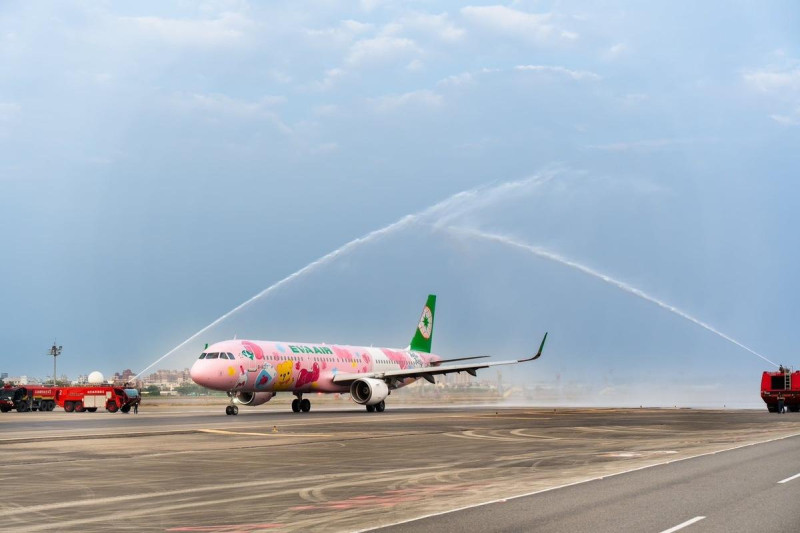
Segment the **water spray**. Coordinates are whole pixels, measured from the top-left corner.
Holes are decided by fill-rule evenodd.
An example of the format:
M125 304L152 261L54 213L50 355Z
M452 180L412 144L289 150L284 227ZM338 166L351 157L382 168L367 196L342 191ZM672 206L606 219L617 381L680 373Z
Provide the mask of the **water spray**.
M434 216L445 211L445 215L451 216L455 209L468 202L478 200L485 201L498 195L516 191L527 186L539 185L551 180L560 170L555 168L524 179L502 183L497 185L479 187L457 193L419 212L407 215L384 227L352 240L268 287L218 318L189 337L139 372L133 379L138 379L142 374L186 345L205 332L251 304L294 280L342 256L363 245L407 227L426 218Z
M506 236L495 234L473 229L454 227L449 227L445 230L455 234L491 241L526 251L540 257L574 269L603 281L671 312L709 331L777 367L778 365L759 353L740 342L702 321L677 308L654 297L635 287L592 269L586 266L543 248L525 243Z

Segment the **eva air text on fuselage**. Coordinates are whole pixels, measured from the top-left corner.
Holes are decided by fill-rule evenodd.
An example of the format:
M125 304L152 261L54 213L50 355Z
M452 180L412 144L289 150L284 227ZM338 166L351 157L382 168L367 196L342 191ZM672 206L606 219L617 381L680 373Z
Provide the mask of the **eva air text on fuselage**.
M294 353L301 353L324 354L328 354L333 355L332 349L325 347L321 347L315 346L311 347L307 346L299 346L289 345L290 350Z

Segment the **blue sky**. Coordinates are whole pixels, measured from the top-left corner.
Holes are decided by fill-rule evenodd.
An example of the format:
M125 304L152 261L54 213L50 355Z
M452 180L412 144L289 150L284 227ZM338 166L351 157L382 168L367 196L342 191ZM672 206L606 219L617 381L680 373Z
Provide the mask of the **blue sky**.
M54 337L65 346L59 368L70 374L143 368L200 329L253 295L349 241L467 190L484 187L466 202L381 236L285 285L227 320L163 362L166 368L187 366L205 343L231 336L405 346L427 292L440 294L435 348L447 355L500 350L499 357L514 356L535 344L544 329L552 331L548 357L519 374L546 384L557 379L586 385L595 397L637 383L670 383L687 394L741 397L756 389L765 362L673 315L590 277L495 243L456 236L447 227L477 228L546 248L621 280L682 309L779 362L794 364L798 333L797 241L800 155L800 10L794 2L623 3L535 2L488 3L374 2L62 2L54 3L4 2L0 8L0 124L1 344L7 347L0 371L45 377L52 370L47 350ZM504 191L502 183L546 175L546 181Z

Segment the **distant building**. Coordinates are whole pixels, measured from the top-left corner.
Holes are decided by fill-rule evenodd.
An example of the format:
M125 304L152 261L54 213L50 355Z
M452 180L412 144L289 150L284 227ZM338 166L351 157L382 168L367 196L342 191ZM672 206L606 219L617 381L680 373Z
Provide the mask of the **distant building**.
M4 373L0 373L0 379L5 380L7 380L8 376L8 373L6 372L2 372Z

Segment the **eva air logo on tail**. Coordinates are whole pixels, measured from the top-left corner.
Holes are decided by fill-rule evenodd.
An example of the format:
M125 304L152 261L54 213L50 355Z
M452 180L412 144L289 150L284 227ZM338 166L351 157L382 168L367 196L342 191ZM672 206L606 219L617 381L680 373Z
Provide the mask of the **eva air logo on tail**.
M433 322L431 309L427 306L425 306L422 313L418 327L418 329L422 336L426 339L430 339L431 334L432 330L432 324Z

